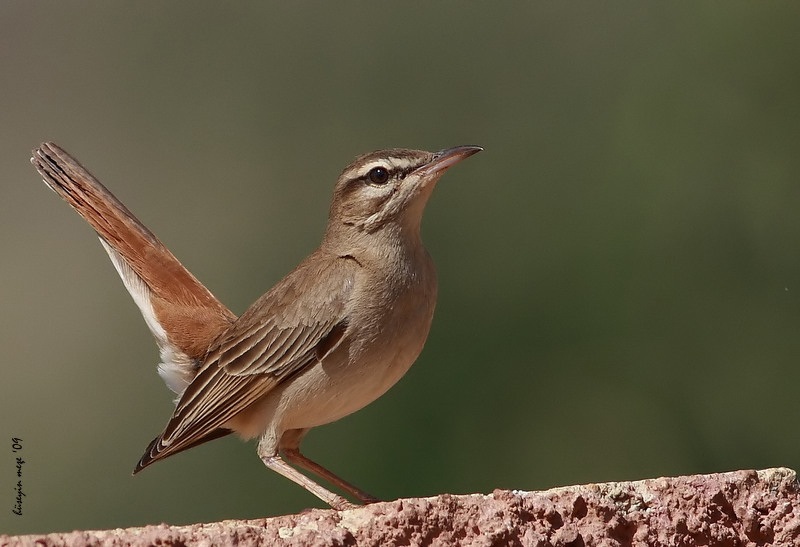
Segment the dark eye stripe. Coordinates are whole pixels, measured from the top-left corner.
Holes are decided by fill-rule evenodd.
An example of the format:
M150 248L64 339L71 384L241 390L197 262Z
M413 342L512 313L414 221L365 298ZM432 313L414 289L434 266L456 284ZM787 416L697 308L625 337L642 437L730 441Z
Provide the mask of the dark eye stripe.
M399 177L400 179L404 179L407 175L419 167L420 166L411 166L406 168L399 171Z
M360 184L367 183L376 186L381 186L394 179L404 180L403 179L426 162L421 162L417 164L408 165L406 161L406 166L402 167L391 165L391 160L388 165L384 164L373 164L374 166L365 173L359 175L354 173L347 183L347 187L354 189ZM370 176L377 169L384 169L388 175L387 181L383 183L371 181Z
M371 169L364 175L357 178L357 180L364 180L369 181L375 184L382 184L376 182L371 179L371 175L378 169L383 169L388 175L387 180L394 178L404 179L409 174L419 167L421 165L412 165L404 168L377 166Z

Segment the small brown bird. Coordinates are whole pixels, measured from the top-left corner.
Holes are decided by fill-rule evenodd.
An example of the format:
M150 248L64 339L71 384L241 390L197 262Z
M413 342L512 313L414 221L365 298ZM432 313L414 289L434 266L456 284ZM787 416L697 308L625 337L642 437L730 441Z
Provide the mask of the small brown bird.
M267 467L295 482L338 510L353 507L349 501L325 488L284 461L322 477L364 503L379 501L301 454L299 444L310 428L338 420L377 399L404 375L420 353L428 335L436 302L437 282L434 265L420 238L421 217L435 184L447 168L483 149L476 146L460 146L435 153L392 148L360 156L343 171L336 185L324 238L320 246L238 318L212 295L135 216L69 154L51 142L34 149L31 161L47 185L69 203L93 228L158 343L161 361L157 370L169 388L177 394L176 407L163 432L152 441L134 470L134 474L156 461L233 432L245 439L259 437L258 454Z

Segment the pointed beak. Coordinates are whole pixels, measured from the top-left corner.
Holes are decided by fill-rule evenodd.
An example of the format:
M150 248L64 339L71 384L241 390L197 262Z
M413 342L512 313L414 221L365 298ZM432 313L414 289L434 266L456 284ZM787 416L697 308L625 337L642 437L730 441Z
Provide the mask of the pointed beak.
M440 173L459 162L474 154L483 150L483 147L467 145L468 146L460 146L440 151L434 154L431 160L424 165L416 169L413 173L422 177Z

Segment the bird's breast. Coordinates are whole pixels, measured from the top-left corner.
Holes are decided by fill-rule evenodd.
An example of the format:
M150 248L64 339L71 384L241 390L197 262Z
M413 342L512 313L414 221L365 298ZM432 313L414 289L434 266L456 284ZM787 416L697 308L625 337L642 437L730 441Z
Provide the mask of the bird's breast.
M382 395L406 373L419 355L427 338L435 308L437 288L435 270L426 253L425 260L410 272L392 272L369 279L357 279L349 309L347 330L340 344L320 362L295 380L284 395L284 401L293 408L285 407L285 425L287 429L312 427L334 421L364 407Z

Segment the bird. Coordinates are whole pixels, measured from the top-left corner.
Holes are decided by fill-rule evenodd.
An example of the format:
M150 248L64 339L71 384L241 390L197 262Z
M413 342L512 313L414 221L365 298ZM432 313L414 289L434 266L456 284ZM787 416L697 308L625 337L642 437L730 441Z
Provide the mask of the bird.
M33 150L31 161L47 186L74 208L92 227L157 342L160 358L158 372L175 397L175 408L162 433L151 442L134 469L134 475L155 462L233 432L245 440L258 438L257 453L265 466L301 486L337 511L357 506L309 476L314 474L364 504L380 501L302 454L299 447L308 430L345 417L379 398L406 373L422 351L430 329L437 297L437 278L434 264L420 237L422 214L438 180L448 168L483 149L478 146L460 146L435 152L397 148L381 150L359 156L343 170L335 185L325 231L320 245L295 268L237 317L179 262L169 249L75 158L50 141Z

